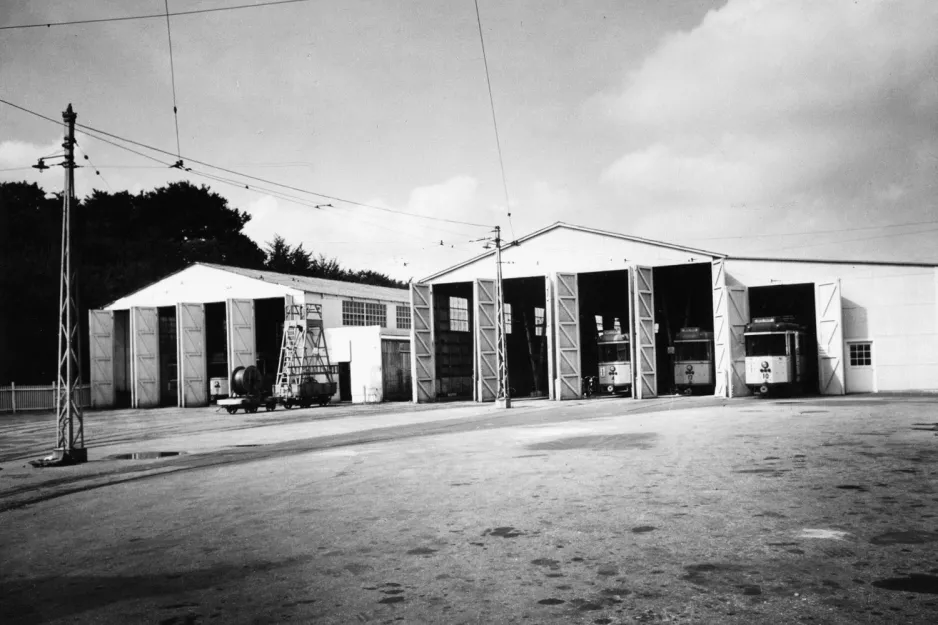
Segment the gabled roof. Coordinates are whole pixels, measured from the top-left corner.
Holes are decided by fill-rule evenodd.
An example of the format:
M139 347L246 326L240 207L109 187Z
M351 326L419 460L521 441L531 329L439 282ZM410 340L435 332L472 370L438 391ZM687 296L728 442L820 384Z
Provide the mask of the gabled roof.
M353 297L388 300L409 301L409 291L406 289L376 286L344 281L339 281L280 273L261 269L250 269L218 264L198 262L194 264L228 272L249 278L307 292Z
M504 250L561 228L604 236L634 242L656 246L668 249L717 258L725 258L724 254L699 249L677 244L670 243L577 225L559 221L546 227L523 236L516 240L508 243L502 248ZM423 278L421 282L430 281L483 259L494 255L496 251L492 250L484 253L458 264Z

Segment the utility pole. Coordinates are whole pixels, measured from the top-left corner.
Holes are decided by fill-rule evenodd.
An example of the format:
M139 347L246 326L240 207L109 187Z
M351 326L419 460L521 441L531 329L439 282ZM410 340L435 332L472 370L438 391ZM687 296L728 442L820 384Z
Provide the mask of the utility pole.
M53 455L47 459L51 464L74 464L87 462L87 451L84 446L83 417L81 402L81 357L78 311L73 290L75 278L71 263L71 211L74 200L74 149L75 143L74 130L77 117L70 103L62 115L67 128L64 144L65 159L62 165L65 169L65 187L63 197L63 210L61 256L58 351L58 376L56 388L57 439Z
M496 397L496 407L501 408L511 408L511 402L507 358L504 310L504 302L502 273L500 226L495 226L496 290L496 350L498 379Z

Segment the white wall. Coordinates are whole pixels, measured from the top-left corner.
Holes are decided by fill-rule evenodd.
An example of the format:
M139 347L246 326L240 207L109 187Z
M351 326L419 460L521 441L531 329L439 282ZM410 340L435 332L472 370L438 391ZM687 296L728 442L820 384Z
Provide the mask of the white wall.
M325 328L338 328L343 327L342 320L342 301L357 301L379 303L386 305L386 312L387 328L383 328L382 332L388 335L399 336L409 336L410 329L397 329L396 306L400 306L410 309L410 303L405 300L397 301L361 298L362 297L346 297L306 292L303 299L307 303L321 304L323 308L323 322ZM351 327L361 327L359 326L347 326Z
M828 264L728 260L725 265L729 283L734 282L750 287L815 282L838 278L841 282L845 339L872 339L877 391L926 390L938 389L938 269L926 267Z
M570 229L560 227L523 242L517 246L506 248L502 251L503 278L542 276L552 272L576 273L626 269L632 265L659 266L684 264L690 262L710 262L710 256L683 251L646 243L631 241L607 235ZM495 279L495 268L494 257L488 256L428 282L435 283L471 282L477 278Z
M201 303L222 302L228 299L260 299L282 297L286 294L299 296L301 291L282 286L253 279L233 273L201 265L194 265L116 301L106 308L112 310L124 310L133 307L147 307L174 306L178 303Z
M361 403L375 401L383 401L383 381L381 339L382 329L377 326L335 327L326 329L326 338L330 353L331 363L350 362L351 394L353 403ZM339 399L337 394L333 399Z

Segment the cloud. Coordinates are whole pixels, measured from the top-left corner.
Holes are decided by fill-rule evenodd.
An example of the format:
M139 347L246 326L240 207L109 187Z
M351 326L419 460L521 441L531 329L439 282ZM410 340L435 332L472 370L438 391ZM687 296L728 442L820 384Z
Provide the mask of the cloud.
M938 4L925 0L905 2L788 2L731 0L722 8L709 12L697 28L667 36L617 92L601 97L601 106L623 131L625 152L602 171L601 178L627 206L677 212L722 211L743 222L757 219L748 207L794 206L774 218L788 222L807 216L836 226L851 224L859 216L912 221L932 211L938 160L938 36ZM695 226L718 229L712 220L700 219Z
M0 141L0 168L30 167L37 163L37 159L54 154L61 154L63 150L59 141L44 145L14 140Z

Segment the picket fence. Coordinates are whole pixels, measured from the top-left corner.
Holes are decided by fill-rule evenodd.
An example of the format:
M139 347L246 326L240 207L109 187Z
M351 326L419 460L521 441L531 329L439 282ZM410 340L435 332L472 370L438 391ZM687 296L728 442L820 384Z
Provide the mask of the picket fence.
M18 386L14 383L7 387L0 387L0 412L12 412L42 410L54 410L56 406L56 385L40 385ZM91 396L90 385L86 384L80 387L79 394L81 406L86 408L91 406Z

